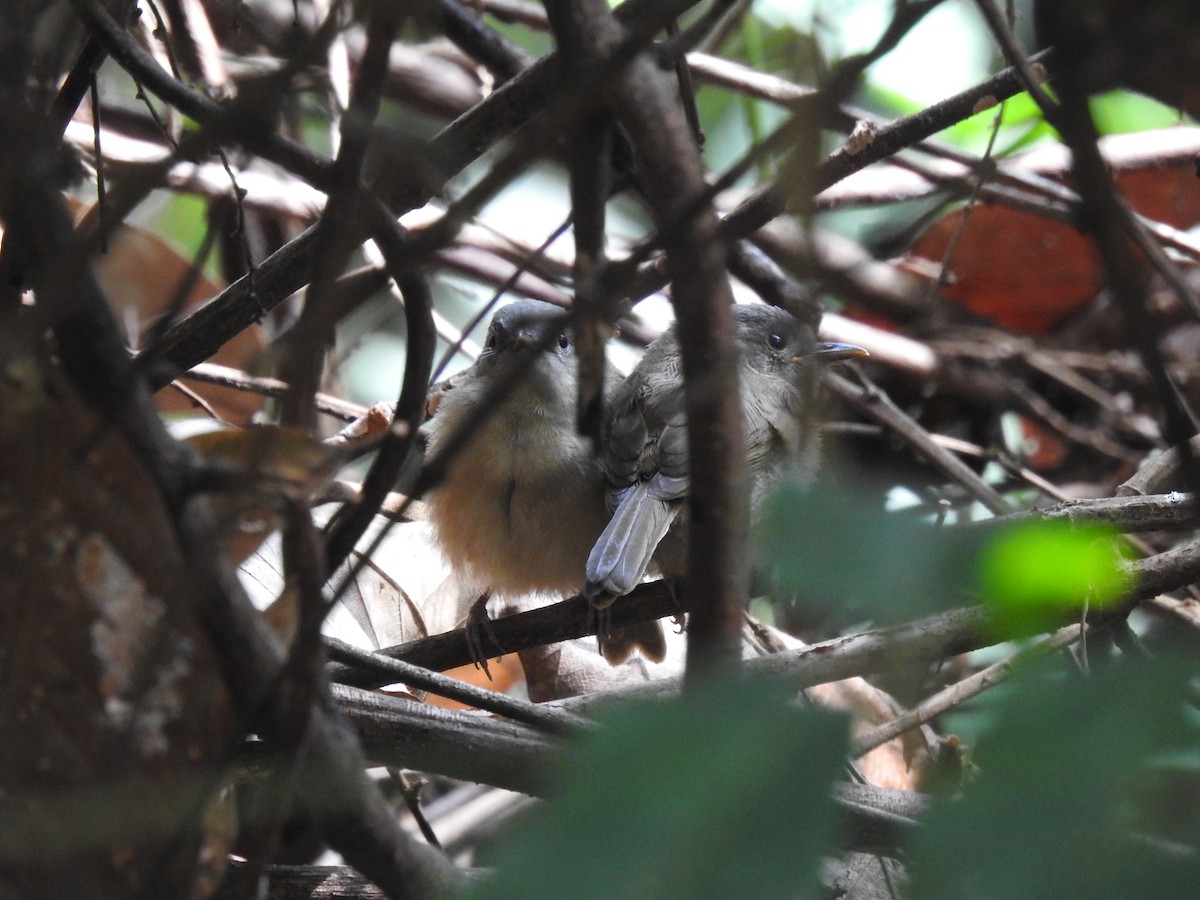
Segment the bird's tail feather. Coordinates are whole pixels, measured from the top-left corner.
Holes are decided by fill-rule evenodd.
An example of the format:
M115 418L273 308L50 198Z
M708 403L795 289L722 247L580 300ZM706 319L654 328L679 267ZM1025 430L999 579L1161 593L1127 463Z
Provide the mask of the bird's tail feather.
M654 496L646 484L640 484L625 493L589 556L586 569L587 582L584 593L590 599L595 600L602 595L622 596L630 592L643 578L659 543L669 530L679 511L680 501L667 501Z

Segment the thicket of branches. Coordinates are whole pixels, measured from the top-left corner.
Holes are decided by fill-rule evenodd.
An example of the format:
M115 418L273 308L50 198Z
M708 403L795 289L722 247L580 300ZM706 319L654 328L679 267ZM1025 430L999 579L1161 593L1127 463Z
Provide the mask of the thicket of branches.
M940 0L900 1L874 47L860 55L821 59L814 36L790 33L786 65L747 65L749 3L634 0L351 2L336 0L4 0L0 15L0 569L0 895L35 896L508 896L1185 896L1200 875L1195 715L1197 406L1197 343L1195 133L1184 126L1114 144L1100 140L1087 98L1119 86L1199 116L1200 31L1187 2L1061 2L1005 14L990 0L972 4L998 51L994 76L911 116L878 119L858 108L866 71L922 23ZM688 373L704 372L721 387L688 399L693 523L684 585L646 584L612 607L612 627L687 613L686 666L612 668L572 642L595 633L596 617L581 597L497 619L487 639L521 665L531 703L438 674L472 662L472 645L411 554L390 555L387 530L411 536L446 461L421 459L420 429L444 351L472 345L467 319L516 294L571 308L588 404L610 325L636 350L655 335L642 301L669 296ZM872 359L831 377L826 479L769 503L752 545L737 531L741 458L729 304L736 296L777 304L871 350ZM1020 94L1069 149L1068 161L965 153L938 135ZM716 96L778 110L778 127L754 131L729 165L705 164L703 99ZM403 374L371 412L340 396L357 354L387 335ZM910 241L886 253L826 230L827 213L866 207L906 228ZM536 177L557 192L564 219L494 201ZM326 619L351 606L378 653L337 641ZM180 443L165 423L181 415L230 427ZM134 224L162 206L187 252ZM752 559L772 576L746 619ZM311 866L321 845L340 853L338 865ZM428 704L447 696L488 714Z

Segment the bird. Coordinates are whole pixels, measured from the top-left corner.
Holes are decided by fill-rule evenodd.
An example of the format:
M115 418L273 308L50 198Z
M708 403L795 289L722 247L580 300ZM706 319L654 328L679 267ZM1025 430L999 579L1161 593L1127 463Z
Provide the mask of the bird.
M449 462L443 480L428 493L428 507L435 538L452 569L484 601L494 593L510 598L535 593L571 596L583 589L587 557L608 521L607 482L597 446L577 430L578 361L565 311L545 302L525 298L502 307L493 315L480 357L441 398L427 431L427 454L430 459L443 452L468 420L481 417L478 429ZM661 659L665 646L660 626L654 622L619 630L651 660ZM489 410L497 383L515 376L520 354L535 354L528 369L495 407ZM609 394L620 375L610 366L605 380Z
M601 608L630 592L652 569L664 577L682 576L686 562L686 533L681 516L689 490L684 382L678 337L673 326L649 346L630 376L615 390L605 435L604 465L611 517L588 556L584 595ZM868 351L850 344L818 341L810 326L780 308L761 304L734 304L732 312L740 358L739 379L748 472L751 478L751 510L756 509L777 480L787 474L804 482L813 480L819 463L819 424L817 420L817 395L826 364L866 356ZM703 391L703 383L691 387Z

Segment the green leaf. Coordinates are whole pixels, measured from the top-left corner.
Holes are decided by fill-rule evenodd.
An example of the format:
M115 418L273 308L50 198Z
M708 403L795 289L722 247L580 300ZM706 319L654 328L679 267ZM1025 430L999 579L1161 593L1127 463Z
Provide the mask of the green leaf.
M803 896L816 888L819 859L833 848L837 822L829 787L842 766L848 738L845 720L827 712L798 708L759 684L737 680L667 704L621 710L569 755L559 792L500 853L496 875L481 884L474 895L483 898L650 898L717 897L764 898Z
M1187 682L1195 667L1171 659L1131 663L1080 676L1052 679L1036 672L1024 672L973 756L979 776L966 786L960 799L941 801L925 819L910 852L911 896L931 900L968 897L1009 898L1193 897L1200 878L1200 860L1194 848L1163 848L1136 836L1152 832L1154 813L1137 789L1148 769L1162 755L1195 747L1200 731L1186 712ZM1182 795L1163 813L1173 822L1185 817L1196 820L1196 798Z
M1001 635L1026 634L1060 626L1071 610L1111 605L1125 596L1131 584L1118 551L1114 532L1106 528L1052 521L1035 521L1005 526L937 526L894 513L882 513L852 491L784 484L764 503L756 546L758 564L778 594L811 607L845 610L886 623L981 601L991 607Z
M793 484L783 484L764 504L755 546L759 568L764 571L778 594L811 607L845 610L880 621L896 621L960 605L972 599L976 588L976 560L988 537L977 529L939 527L901 515L884 513L853 491L820 486L809 489Z
M1033 521L1006 529L988 544L980 558L980 582L983 596L997 614L999 622L1018 628L1043 625L1050 628L1062 621L1064 611L1084 606L1103 607L1119 601L1130 587L1130 577L1122 565L1113 530L1102 526Z
M1089 101L1089 107L1097 128L1101 134L1129 133L1170 127L1180 124L1181 117L1178 111L1146 96L1129 91L1117 90L1093 97Z

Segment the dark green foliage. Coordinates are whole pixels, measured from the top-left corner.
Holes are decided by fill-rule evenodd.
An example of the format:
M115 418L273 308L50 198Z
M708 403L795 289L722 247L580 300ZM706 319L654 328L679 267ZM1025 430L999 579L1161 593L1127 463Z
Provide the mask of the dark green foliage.
M846 722L833 714L797 707L759 685L737 681L663 705L622 710L568 757L559 794L502 853L498 874L479 888L480 898L665 898L704 897L774 898L813 896L820 857L834 851L838 824L829 789L841 766L846 747Z
M1147 839L1168 813L1173 820L1195 823L1200 813L1200 796L1194 792L1176 794L1169 809L1156 808L1146 784L1176 781L1200 763L1200 722L1189 702L1188 678L1196 669L1174 660L1134 661L1079 676L1048 678L1044 672L1025 672L1005 698L989 732L982 736L973 757L979 772L958 798L941 801L923 822L908 862L913 881L913 896L928 900L971 897L1010 898L1193 897L1200 882L1200 861L1195 847Z

